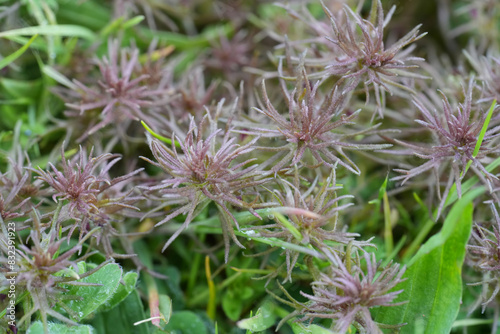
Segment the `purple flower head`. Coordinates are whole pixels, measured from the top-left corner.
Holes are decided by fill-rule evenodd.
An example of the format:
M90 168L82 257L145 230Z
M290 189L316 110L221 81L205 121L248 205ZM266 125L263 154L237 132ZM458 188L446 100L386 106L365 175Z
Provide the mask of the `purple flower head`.
M476 271L482 274L482 280L478 282L467 284L470 285L481 285L483 289L481 294L474 305L470 309L469 313L472 313L481 303L483 314L487 306L495 309L495 314L499 315L500 305L496 299L500 291L500 218L494 203L491 203L491 207L494 214L494 220L491 227L486 224L475 223L472 230L471 235L467 249L467 263ZM497 329L498 317L496 317L492 328Z
M486 170L480 160L497 151L500 145L496 143L500 128L490 126L486 132L477 155L473 154L477 143L479 134L487 115L487 110L475 110L472 105L473 93L473 78L469 83L467 92L464 87L465 100L454 109L445 95L441 91L442 99L442 109L430 111L426 105L433 105L423 96L414 99L414 104L422 114L424 120L415 121L432 132L436 141L433 146L420 146L398 140L396 142L412 150L414 155L427 161L422 165L409 170L397 169L395 171L405 174L392 179L395 180L403 180L403 184L410 179L429 170L433 170L438 177L436 184L438 194L441 199L438 211L439 216L454 180L459 198L461 194L461 181L465 175L468 162L472 163L472 170L482 179L486 179L491 190L491 180L498 178ZM444 194L441 196L439 176L447 165L451 165L451 171Z
M144 109L165 103L165 99L168 95L164 87L148 87L146 84L149 74L136 74L140 65L138 60L139 52L138 48L130 49L120 49L119 41L108 41L108 57L104 57L98 64L101 74L101 79L96 87L88 87L78 81L74 80L81 97L81 104L75 104L71 103L66 105L77 112L67 112L68 116L79 117L84 113L100 109L99 119L93 120L88 129L79 139L80 141L104 127L110 124L117 126L121 125L126 129L131 120L148 120L149 116Z
M370 313L371 308L383 306L396 306L403 303L393 303L394 299L404 290L390 291L403 281L402 277L406 268L400 268L399 264L389 264L384 268L380 268L380 263L376 263L375 254L365 252L363 257L366 264L366 271L362 270L361 263L345 264L335 252L329 256L332 263L329 274L322 273L319 280L312 283L313 296L302 292L300 293L309 299L300 313L304 315L304 319L325 318L333 319L335 323L334 331L340 333L346 333L350 325L356 323L368 333L377 333L381 332ZM389 327L392 325L384 325Z
M46 182L55 192L52 197L55 202L68 201L68 204L64 205L63 217L77 220L83 234L86 229L86 224L90 221L96 223L109 222L111 218L109 214L114 213L119 210L125 208L137 209L130 204L135 200L129 197L130 191L114 197L107 194L117 195L111 188L119 183L129 179L142 170L140 169L116 178L111 178L108 173L112 166L121 159L119 155L107 153L92 158L93 150L86 158L86 151L80 147L79 155L72 160L67 160L63 148L61 148L61 169L56 168L53 164L49 163L50 171L45 171L40 168L32 170L38 174L40 179ZM76 224L71 228L70 235L78 225Z
M291 93L287 93L284 81L282 83L285 101L288 106L288 113L287 117L283 115L274 107L269 98L264 83L262 88L265 106L257 110L271 119L276 125L275 129L254 128L253 132L262 133L264 137L276 137L285 139L288 143L278 148L266 149L279 152L268 162L281 160L273 166L272 170L275 174L284 167L292 166L300 162L306 165L306 152L309 151L313 159L312 165L323 164L333 169L338 164L356 174L360 173L359 168L344 153L342 149L365 150L381 149L392 145L369 145L349 143L345 140L357 135L370 132L373 128L367 129L360 133L342 133L346 125L351 124L359 111L347 114L345 110L346 99L336 88L324 97L319 90L322 81L317 81L313 86L303 71L302 79L297 81L296 86Z
M29 303L25 304L24 314L17 324L20 328L25 321L30 322L32 315L39 311L45 330L47 334L47 319L48 315L68 324L77 326L76 322L59 313L54 308L55 304L61 306L75 318L79 317L63 304L65 289L62 285L90 285L86 283L76 281L92 274L108 262L104 262L96 268L79 275L77 263L96 253L91 252L74 260L70 259L82 249L82 242L64 251L59 248L65 239L56 240L58 229L52 228L49 233L41 232L41 221L36 211L33 218L34 226L30 234L32 245L22 244L16 250L15 271L18 275L14 276L18 291L28 291ZM11 252L8 246L7 237L1 232L0 237L0 276L6 277L11 270ZM7 279L2 279L0 285L8 284Z
M231 131L228 127L224 134L221 129L216 129L216 121L212 119L210 115L206 115L198 126L192 116L188 131L184 138L172 134L172 144L170 149L158 140L148 137L150 148L157 162L144 158L153 165L157 166L170 176L157 186L143 187L148 192L160 191L162 204L153 211L175 204L180 206L169 214L155 226L161 225L181 214L187 214L183 226L172 235L163 248L164 251L188 225L198 212L202 208L211 201L216 203L222 215L223 228L226 245L226 257L229 244L228 235L239 245L243 247L236 239L231 225L231 221L238 225L228 206L233 205L237 207L246 209L258 216L253 208L255 204L247 203L243 198L249 190L266 181L255 171L256 165L244 167L255 159L244 160L239 158L252 151L256 138L242 145L235 143L236 138L231 136ZM210 132L206 138L204 133L208 124ZM223 134L219 144L219 134ZM177 144L182 152L177 152Z
M401 84L401 77L412 77L419 76L407 70L418 66L408 64L417 61L424 61L420 58L407 56L414 48L402 49L424 36L425 34L418 35L420 24L387 49L384 44L384 29L390 20L395 10L393 6L385 18L380 0L376 0L376 5L372 7L370 20L365 20L347 6L344 7L345 17L345 24L338 25L335 18L328 9L324 7L325 12L331 21L334 36L326 38L336 45L340 51L334 62L326 66L326 71L333 75L341 75L341 81L346 81L345 91L349 91L357 87L359 83L363 80L367 98L369 94L369 85L373 85L379 113L382 118L382 89L392 93L395 89L406 90L413 94L412 90Z

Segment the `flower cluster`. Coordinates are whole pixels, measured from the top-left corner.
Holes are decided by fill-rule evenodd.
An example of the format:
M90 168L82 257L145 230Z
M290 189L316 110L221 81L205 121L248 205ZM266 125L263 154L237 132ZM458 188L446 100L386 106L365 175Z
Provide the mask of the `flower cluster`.
M434 106L424 96L414 99L414 103L421 113L424 119L415 121L432 132L436 141L432 146L421 146L398 140L394 141L412 150L414 155L428 161L421 165L408 170L399 169L395 170L405 175L392 178L395 180L403 180L403 183L412 178L429 170L434 170L437 179L435 183L441 201L438 210L438 216L442 210L451 187L455 181L458 196L461 197L461 182L470 164L473 171L481 177L485 178L491 189L491 181L498 177L486 170L481 160L496 152L500 146L496 141L499 135L499 128L491 125L486 132L478 150L476 151L479 135L488 114L487 110L476 109L472 106L474 85L471 78L467 91L464 87L465 100L454 109L446 97L442 93L442 112L436 110L430 111L426 105ZM448 164L451 165L445 192L441 195L439 177Z
M248 210L258 217L254 209L254 204L246 202L242 199L250 189L263 183L267 180L263 174L256 171L256 165L247 166L253 159L241 160L237 159L253 150L256 138L243 145L235 144L236 137L231 137L230 128L226 129L219 144L218 137L221 133L222 129L217 129L204 138L203 134L207 126L213 130L217 122L207 114L199 125L195 124L194 118L191 118L189 129L184 138L172 133L171 149L156 139L149 137L149 144L156 161L146 160L152 164L162 169L169 177L161 181L159 185L142 187L148 192L159 191L161 195L159 199L162 203L155 211L174 204L179 206L155 225L161 225L182 214L187 214L183 226L172 235L163 248L164 251L187 226L197 214L199 210L212 201L216 204L224 218L221 219L226 245L226 260L228 255L229 237L243 248L236 238L230 220L238 226L234 215L227 206L231 205ZM176 145L182 152L178 154Z

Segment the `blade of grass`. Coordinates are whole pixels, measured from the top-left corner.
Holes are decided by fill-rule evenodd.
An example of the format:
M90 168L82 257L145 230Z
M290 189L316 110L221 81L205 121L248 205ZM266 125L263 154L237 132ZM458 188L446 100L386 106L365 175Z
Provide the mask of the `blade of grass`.
M95 39L95 34L90 30L81 26L71 25L48 25L46 26L35 26L27 27L16 29L0 32L0 37L23 36L32 36L36 35L55 36L80 37L91 41Z
M33 42L38 36L38 34L35 34L25 45L13 53L4 58L0 60L0 70L4 68L10 64L22 55L30 46Z
M57 82L73 90L77 90L78 89L76 85L69 79L65 76L56 70L52 67L47 65L43 65L45 66L42 66L42 71L43 73Z
M214 283L212 279L210 267L210 259L208 255L205 258L205 269L207 281L208 285L209 297L207 305L207 314L209 318L213 320L215 319L216 299L216 292Z
M475 148L473 152L473 157L475 158L479 152L481 146L490 121L493 113L493 111L496 105L496 98L492 103L489 110L486 118L484 122L481 130L477 140ZM465 174L472 163L472 160L468 160L465 171Z
M153 131L145 122L141 120L141 123L146 130L152 135L156 138L170 145L172 144L172 139L162 136ZM174 143L175 147L180 148L182 147L178 141L174 141Z
M383 200L384 220L385 224L384 233L384 238L387 255L388 256L392 253L394 245L393 242L392 226L391 217L391 210L390 208L388 196L384 186ZM387 182L387 177L386 180Z
M273 214L280 223L290 231L290 232L299 242L302 241L303 237L301 234L285 216L278 212L274 211L273 210Z

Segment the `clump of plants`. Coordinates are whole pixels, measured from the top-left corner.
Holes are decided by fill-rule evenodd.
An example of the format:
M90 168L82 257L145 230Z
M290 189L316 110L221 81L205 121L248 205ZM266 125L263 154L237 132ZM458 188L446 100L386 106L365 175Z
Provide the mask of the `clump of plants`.
M0 72L0 333L143 333L284 333L497 333L500 308L499 134L500 4L462 0L437 5L425 1L390 7L387 1L316 0L272 3L267 1L92 1L26 1L7 3L0 10L2 56Z

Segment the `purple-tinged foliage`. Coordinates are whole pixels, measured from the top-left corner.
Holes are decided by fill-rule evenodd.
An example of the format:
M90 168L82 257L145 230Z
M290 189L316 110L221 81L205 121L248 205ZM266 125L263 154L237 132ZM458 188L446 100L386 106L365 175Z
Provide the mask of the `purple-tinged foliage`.
M276 161L279 157L280 161L271 168L275 174L284 167L294 166L300 162L307 166L305 152L309 151L315 161L311 165L323 164L331 168L335 168L339 164L355 174L360 174L360 169L344 154L343 149L362 150L382 149L391 146L384 144L380 145L358 144L349 143L345 140L366 133L374 128L369 128L361 132L343 134L339 130L345 130L345 126L352 123L359 111L347 114L345 110L345 97L336 88L326 96L322 96L319 90L322 81L317 81L313 86L307 78L303 72L303 80L299 80L291 93L286 92L284 81L282 82L283 90L288 108L288 117L284 116L274 107L269 98L264 83L262 89L265 107L257 110L271 119L276 125L276 129L253 128L253 133L261 133L265 137L276 137L284 139L289 143L283 146L270 148L261 147L261 149L279 152L267 163Z
M324 6L325 12L331 20L333 32L333 36L326 38L338 47L341 55L336 57L334 62L326 66L326 71L333 75L341 75L341 81L346 81L345 92L356 88L362 81L368 100L369 94L369 86L373 85L376 100L380 116L383 117L383 90L393 93L394 88L408 91L413 94L415 92L401 83L401 77L420 77L407 70L418 67L410 63L424 60L420 58L407 56L413 48L404 48L424 36L425 34L418 35L419 25L387 49L384 44L384 29L390 20L395 9L393 6L385 19L381 2L377 0L376 5L372 5L371 21L363 19L346 5L345 10L346 23L337 26L334 15Z
M130 197L130 190L116 197L111 197L107 194L116 195L116 191L111 188L119 183L129 180L143 169L140 169L119 177L111 178L108 172L120 159L119 155L107 153L92 158L92 150L87 158L85 150L80 147L80 153L72 160L67 160L63 148L61 148L61 169L56 168L53 164L49 163L50 170L45 171L40 168L32 170L38 174L40 179L46 182L54 192L52 198L56 203L67 200L68 204L63 206L62 219L73 219L77 221L70 229L70 235L79 225L80 229L80 238L88 229L87 223L102 224L111 220L111 215L124 208L138 210L131 204L138 199Z
M121 134L125 135L125 130L131 120L148 120L150 117L144 109L156 105L164 104L168 96L167 91L161 87L149 87L145 84L149 76L148 74L134 75L140 65L138 61L139 49L120 49L119 40L109 40L108 45L108 57L104 57L98 64L101 74L101 79L96 87L88 87L77 80L73 80L79 90L82 101L78 104L71 103L66 105L75 111L68 111L68 117L80 117L83 113L95 110L100 110L100 118L92 120L92 124L79 139L79 142L104 127L113 123L118 129L122 125Z
M368 333L382 333L378 325L374 322L370 313L371 308L383 306L397 306L403 303L393 303L394 299L404 290L390 291L403 281L402 277L406 268L399 265L390 263L384 268L380 268L380 263L377 262L373 253L364 253L364 258L366 265L366 271L362 270L361 263L352 264L343 262L336 253L332 253L330 257L332 263L329 274L321 273L318 281L312 283L313 293L312 295L301 292L302 295L308 298L310 302L305 304L300 313L304 315L303 320L318 318L328 318L334 320L335 324L334 330L339 333L346 333L351 325ZM400 327L400 325L380 325L384 327Z
M498 325L498 317L500 313L500 305L497 299L500 291L500 218L494 203L490 203L494 214L494 220L492 223L492 228L488 228L486 224L475 223L472 230L470 240L467 246L468 253L467 260L468 265L483 276L481 281L476 283L471 283L468 285L482 285L482 292L480 296L469 312L472 313L481 303L483 314L487 307L493 308L495 312L495 321L492 328L494 332Z
M235 143L236 138L231 136L231 129L227 127L219 144L218 135L223 132L216 128L216 121L212 119L210 115L206 115L198 126L192 116L188 132L184 138L172 134L172 145L170 149L158 140L148 137L151 150L157 162L144 158L152 164L160 168L171 177L162 180L160 184L155 186L143 187L148 192L160 191L162 204L154 211L173 205L179 205L155 226L161 225L182 214L187 214L183 224L170 238L162 250L165 250L185 228L186 229L199 210L211 201L215 202L222 216L221 220L226 248L226 261L228 256L229 246L229 236L242 247L234 234L231 222L238 226L237 222L229 208L234 206L248 210L258 217L254 209L255 204L245 202L243 198L250 189L264 183L266 179L255 171L256 165L245 167L255 159L239 160L240 157L252 151L257 138L242 145ZM204 132L208 126L211 131L204 140ZM177 152L177 142L182 152ZM219 108L223 107L220 102Z
M354 197L349 195L337 196L336 192L343 187L337 187L334 169L331 175L325 179L319 190L315 191L319 185L315 182L303 193L299 188L299 177L296 173L294 185L285 180L281 180L282 190L275 189L273 195L277 198L280 205L275 210L288 216L291 227L285 225L278 219L272 224L251 227L247 230L254 230L264 237L278 238L290 243L306 245L311 245L321 251L336 251L327 245L325 241L346 245L350 243L355 247L373 246L369 240L364 242L354 240L360 234L346 232L339 222L339 215L340 211L352 205L352 203L340 204L341 200ZM292 273L300 254L290 249L285 249L287 275L284 283L292 280ZM300 234L299 239L293 232Z
M329 41L324 43L327 47L327 52L320 52L313 57L305 59L305 64L314 68L323 67L322 71L314 73L314 77L325 76L331 76L340 77L336 84L339 86L343 85L342 95L356 89L362 82L368 103L370 94L370 87L373 87L378 111L381 118L385 107L385 90L391 94L403 91L410 93L416 93L408 84L408 79L425 77L409 70L419 67L413 63L422 61L425 59L409 56L415 45L408 46L424 36L426 33L418 34L421 25L417 26L400 39L387 48L384 43L384 29L389 22L395 10L394 5L385 17L380 0L373 0L369 19L363 19L358 12L353 11L349 6L344 5L343 16L337 10L334 15L323 2L323 9L330 21L332 31L324 35L325 27L323 23L315 20L308 14L306 18L300 17L317 33Z
M0 216L3 221L24 217L32 210L31 196L35 196L39 194L40 190L39 189L40 184L32 181L31 172L30 170L23 170L22 166L11 160L9 160L11 166L11 170L5 173L0 173Z
M54 309L55 304L59 306L74 317L79 317L61 302L66 298L63 294L66 290L60 284L85 286L90 284L75 281L90 275L108 262L104 262L93 269L80 275L76 274L78 271L77 262L83 261L96 252L90 252L74 260L70 259L81 250L83 240L76 245L63 251L60 249L64 239L56 240L58 229L52 228L49 233L41 232L41 223L36 212L33 219L34 225L29 237L34 245L22 244L16 249L15 260L15 271L11 268L12 258L8 246L7 237L4 233L0 233L0 275L6 278L9 272L16 272L15 282L18 293L25 291L29 292L28 298L32 301L26 304L31 309L25 309L22 318L16 323L21 329L24 322L30 322L33 315L38 311L41 316L45 331L47 334L47 319L48 315L68 324L73 325L78 325L75 321L71 320ZM8 284L8 280L2 280L1 285ZM51 225L55 228L55 220ZM68 273L61 274L64 270ZM56 213L54 220L58 217ZM73 274L68 275L71 271Z
M394 170L405 175L392 178L395 180L403 180L403 183L429 170L433 170L436 178L435 183L441 201L438 210L438 217L441 212L451 187L455 181L458 196L461 197L461 181L465 175L468 162L472 162L471 169L482 178L486 180L491 190L491 181L498 178L493 174L487 171L481 160L498 152L500 144L496 142L499 135L500 127L490 127L486 132L477 155L473 154L488 111L472 105L474 84L471 78L467 90L462 90L466 100L455 108L450 103L445 95L441 91L442 99L442 107L440 111L434 108L431 112L427 105L433 106L423 95L413 100L414 104L422 114L424 120L415 121L431 131L436 141L433 146L422 146L398 140L394 142L410 149L415 156L427 160L424 164L408 170L400 169ZM441 195L440 178L448 165L451 165L445 192Z
M489 54L485 56L479 56L476 49L471 48L470 52L464 52L465 55L477 74L481 92L481 97L480 102L485 101L490 102L494 100L500 101L500 57Z

